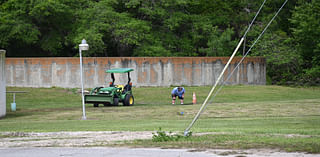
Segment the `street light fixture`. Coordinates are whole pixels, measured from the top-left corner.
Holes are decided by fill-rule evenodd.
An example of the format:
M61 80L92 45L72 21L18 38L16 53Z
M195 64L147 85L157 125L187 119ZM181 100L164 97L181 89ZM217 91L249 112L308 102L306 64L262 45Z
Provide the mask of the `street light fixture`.
M81 85L81 89L82 101L83 113L82 120L86 120L85 108L84 95L84 91L83 93L84 88L83 83L83 76L82 72L83 74L82 65L82 53L81 55L82 51L90 50L89 49L89 45L87 44L85 39L83 39L81 43L80 45L79 43L79 47L80 63L80 69Z

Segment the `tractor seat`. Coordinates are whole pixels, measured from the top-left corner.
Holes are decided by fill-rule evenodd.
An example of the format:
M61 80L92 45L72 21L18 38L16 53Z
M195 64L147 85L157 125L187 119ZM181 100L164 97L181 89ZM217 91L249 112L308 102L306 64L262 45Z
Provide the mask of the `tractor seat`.
M132 83L125 85L123 93L128 92L126 91L131 91L132 85Z
M117 91L122 93L123 89L124 91L124 86L122 85L115 85L116 89L117 88L119 89Z

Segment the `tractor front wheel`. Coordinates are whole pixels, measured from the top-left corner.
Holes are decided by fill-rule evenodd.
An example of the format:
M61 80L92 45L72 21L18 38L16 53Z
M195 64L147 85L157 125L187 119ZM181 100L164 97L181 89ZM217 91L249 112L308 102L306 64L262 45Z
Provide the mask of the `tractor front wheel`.
M125 97L124 102L123 101L124 106L130 106L134 105L134 99L133 95L129 94L128 93Z
M118 106L119 102L119 98L113 98L113 104L114 106Z

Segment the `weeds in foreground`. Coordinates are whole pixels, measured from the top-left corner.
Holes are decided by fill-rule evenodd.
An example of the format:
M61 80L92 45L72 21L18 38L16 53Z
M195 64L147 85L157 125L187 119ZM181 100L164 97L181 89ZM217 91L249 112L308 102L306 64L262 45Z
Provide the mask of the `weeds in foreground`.
M161 142L174 141L178 141L179 139L183 139L188 138L192 136L192 132L187 132L189 133L185 136L180 134L174 134L170 131L171 132L167 133L164 131L162 131L161 126L158 131L155 133L153 133L152 140L154 142Z

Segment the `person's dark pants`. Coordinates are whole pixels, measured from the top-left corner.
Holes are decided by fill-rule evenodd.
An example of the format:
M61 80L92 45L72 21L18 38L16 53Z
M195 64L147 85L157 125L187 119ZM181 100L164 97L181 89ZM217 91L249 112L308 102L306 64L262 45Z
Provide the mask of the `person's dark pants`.
M178 96L179 100L180 98L181 104L183 104L184 96L184 94L181 96L173 94L171 95L172 97L172 104L175 104L176 97Z

